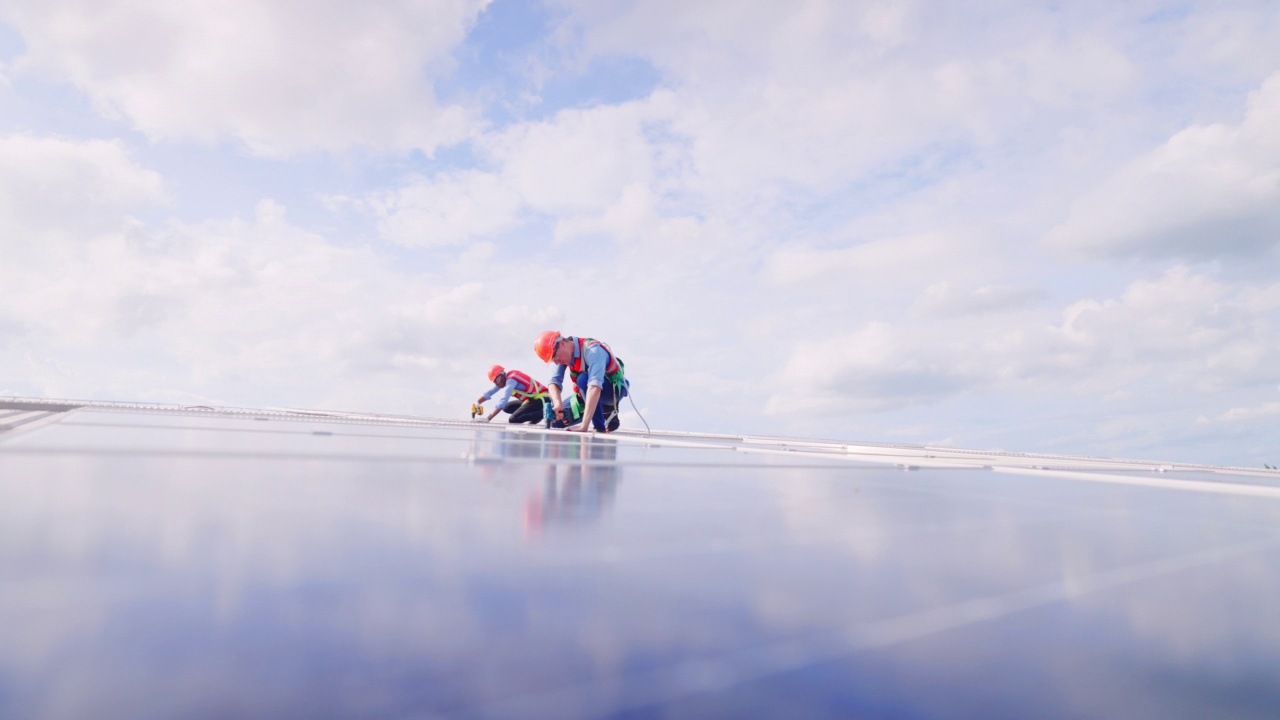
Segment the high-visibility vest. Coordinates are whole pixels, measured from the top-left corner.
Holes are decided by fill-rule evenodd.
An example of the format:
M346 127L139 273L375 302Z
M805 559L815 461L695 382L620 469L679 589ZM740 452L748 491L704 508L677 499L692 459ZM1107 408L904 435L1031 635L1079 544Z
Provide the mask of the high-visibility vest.
M590 347L597 346L604 348L608 357L605 373L606 380L613 384L620 382L623 374L623 365L612 352L608 345L600 341L589 338L577 338L577 354L567 366L570 376L571 382L576 385L578 377L586 371L585 350Z
M543 385L521 371L509 369L506 373L508 380L514 380L518 386L512 390L512 395L521 401L544 398L548 396L548 389Z

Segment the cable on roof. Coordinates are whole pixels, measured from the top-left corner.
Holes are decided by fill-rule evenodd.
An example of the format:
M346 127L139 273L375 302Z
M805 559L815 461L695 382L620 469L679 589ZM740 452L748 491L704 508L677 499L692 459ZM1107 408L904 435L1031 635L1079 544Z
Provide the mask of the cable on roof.
M634 401L633 394L628 388L627 396L635 411L646 427L646 434L651 436L651 431L645 420L639 411ZM615 415L617 412L616 405L615 407ZM620 406L620 403L616 404Z

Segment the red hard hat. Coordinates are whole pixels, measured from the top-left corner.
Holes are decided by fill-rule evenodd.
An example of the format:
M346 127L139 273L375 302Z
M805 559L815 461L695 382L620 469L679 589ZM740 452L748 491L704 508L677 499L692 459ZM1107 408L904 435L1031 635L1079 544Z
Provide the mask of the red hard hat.
M534 349L537 356L545 362L551 362L555 349L556 344L561 338L561 334L557 331L546 331L539 335L534 344Z
M494 365L489 369L488 373L488 377L490 381L496 381L498 376L504 374L505 371L503 367L499 365Z

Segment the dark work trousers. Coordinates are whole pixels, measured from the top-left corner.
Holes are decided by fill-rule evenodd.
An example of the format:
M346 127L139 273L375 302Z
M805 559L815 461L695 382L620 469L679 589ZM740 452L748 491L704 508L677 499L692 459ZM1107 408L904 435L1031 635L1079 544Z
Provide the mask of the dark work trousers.
M508 422L515 424L526 423L536 424L544 420L544 399L529 399L523 402L516 400L510 401L504 409L512 415Z
M621 391L615 398L614 386L606 380L601 389L600 400L593 414L592 423L595 429L602 432L606 430L606 421L614 412L618 403L629 394L629 382L624 378L622 382ZM576 386L584 404L588 385L588 375L584 372L577 377ZM612 431L618 428L618 421L615 417L608 430Z

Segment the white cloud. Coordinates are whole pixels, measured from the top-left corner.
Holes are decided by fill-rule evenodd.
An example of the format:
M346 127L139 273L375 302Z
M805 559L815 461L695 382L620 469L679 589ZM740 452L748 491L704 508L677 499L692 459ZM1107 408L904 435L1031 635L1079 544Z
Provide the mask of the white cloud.
M1206 82L1207 76L1230 82L1254 83L1256 77L1269 75L1280 63L1280 48L1275 41L1280 29L1280 21L1270 0L1237 0L1236 2L1208 5L1185 6L1186 11L1178 25L1179 43L1175 50L1176 60L1182 67L1195 73L1195 85L1201 88L1211 87L1212 82Z
M850 246L833 249L821 249L783 246L773 253L768 266L770 278L779 284L806 284L829 279L833 276L845 277L858 284L873 282L900 282L923 269L927 270L940 258L953 252L968 253L964 241L939 234L878 238Z
M12 253L48 242L53 231L80 236L107 228L118 229L122 213L164 201L165 190L160 175L135 164L121 142L102 140L79 140L18 134L0 137L0 247Z
M962 391L982 378L971 377L957 362L956 354L936 345L936 337L926 343L909 328L896 328L884 322L873 322L855 333L795 341L789 361L781 373L767 407L772 412L804 410L859 412L930 401Z
M1041 397L1083 396L1130 407L1169 400L1170 394L1187 399L1250 391L1280 381L1280 345L1274 342L1280 284L1237 287L1179 266L1154 279L1133 281L1120 296L1103 300L1082 299L1062 307L979 314L905 316L894 322L871 322L854 331L816 335L796 340L768 405L775 412L797 407L849 414L894 408L980 391L993 398L1032 392ZM931 301L938 291L930 287L923 296Z
M1051 243L1092 254L1111 255L1181 256L1195 258L1259 254L1280 244L1280 132L1280 74L1275 74L1250 96L1244 119L1239 125L1197 125L1179 132L1160 147L1126 165L1075 203L1067 220L1048 235Z
M692 160L707 194L728 192L751 204L794 188L825 193L870 173L908 171L931 155L946 155L950 146L1006 141L1011 131L1052 113L1056 123L1070 122L1082 108L1117 97L1132 85L1136 72L1131 61L1104 32L1079 33L1066 41L1057 23L1085 24L1089 20L1070 14L1065 18L1036 6L1002 7L998 26L983 12L903 2L834 3L708 2L567 2L569 25L583 33L586 53L638 55L660 68L675 98L674 131L689 138Z
M1212 419L1202 417L1198 419L1198 424L1206 424L1212 422L1247 422L1280 414L1280 402L1267 402L1256 406L1235 407Z
M476 281L426 280L400 271L394 260L369 247L341 246L290 223L284 206L267 198L257 204L251 220L227 219L153 226L131 218L130 213L159 199L163 184L158 174L135 165L117 143L79 142L14 136L0 142L0 207L23 210L20 226L11 211L0 216L7 258L0 266L0 391L67 397L129 398L255 404L296 404L446 413L453 388L484 379L474 368L488 365L494 343L527 349L530 324L549 312L531 301L526 322L492 319L505 298L491 298L486 284Z
M444 172L431 177L416 177L395 187L368 194L353 201L375 215L381 235L395 243L412 246L462 245L515 229L532 216L554 218L554 236L561 240L616 228L619 213L626 214L652 188L666 181L656 173L662 143L649 140L648 129L668 113L666 98L660 94L644 101L586 109L568 109L548 119L517 124L503 131L476 138L476 144L494 169Z
M432 148L462 139L469 131L470 117L461 107L441 107L432 95L431 76L449 63L449 57L486 0L385 0L378 2L251 0L177 5L159 0L22 0L6 3L0 17L18 29L28 50L16 66L64 79L88 94L104 111L120 114L151 137L213 142L229 136L266 156L363 145L387 149Z
M1062 323L1051 334L1059 341L1061 367L1097 386L1116 385L1158 378L1174 392L1208 394L1227 388L1247 387L1269 382L1278 375L1274 367L1280 348L1272 341L1271 326L1280 310L1280 303L1256 301L1260 294L1273 296L1277 288L1271 283L1262 286L1234 285L1179 265L1153 280L1134 280L1120 297L1100 302L1082 301L1067 307Z
M987 285L971 290L962 290L944 281L928 287L910 309L911 313L950 317L1021 310L1031 304L1046 300L1049 296L1044 288L1033 285Z
M563 312L555 305L538 308L532 308L526 304L519 304L499 308L493 315L493 320L502 325L525 327L542 327L555 324L563 318Z
M518 193L497 174L478 171L463 171L430 178L416 178L396 188L372 195L360 201L377 217L380 235L400 245L427 247L461 245L508 230L516 226L524 206Z
M638 183L646 184L654 180L655 149L646 136L646 125L661 120L667 103L663 94L647 100L585 109L564 110L547 121L523 123L482 141L485 151L500 165L503 177L533 211L560 216L598 214L618 200L628 186Z
M466 378L465 367L485 362L481 338L487 333L502 335L502 328L487 320L487 289L482 283L429 283L399 274L387 259L365 248L342 248L285 222L276 204L264 200L254 221L227 220L101 235L53 263L0 268L0 298L21 333L0 358L10 377L26 357L35 367L24 373L37 391L56 396L109 397L117 393L174 399L193 394L230 403L273 404L330 404L335 406L419 409L446 402L452 382ZM433 380L412 378L426 371Z

